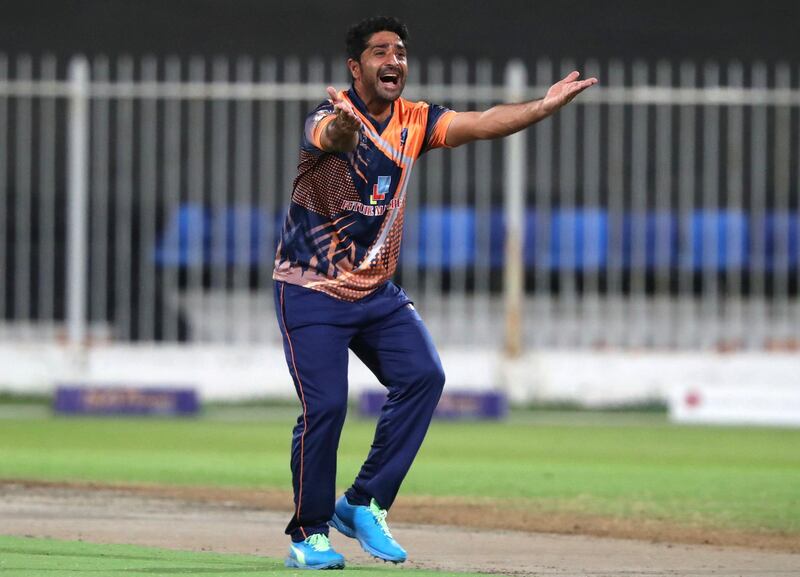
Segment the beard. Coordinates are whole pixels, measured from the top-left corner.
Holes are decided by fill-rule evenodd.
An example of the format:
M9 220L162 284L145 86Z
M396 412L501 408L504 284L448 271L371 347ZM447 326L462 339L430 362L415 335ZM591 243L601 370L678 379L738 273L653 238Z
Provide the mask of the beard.
M392 67L385 67L379 70L368 72L362 68L361 84L365 93L363 96L366 100L378 100L387 103L392 103L400 97L404 89L406 77L404 70Z
M379 78L374 84L374 93L382 100L389 102L393 102L400 97L403 91L405 84L405 79L401 77L394 83L390 83L382 82Z

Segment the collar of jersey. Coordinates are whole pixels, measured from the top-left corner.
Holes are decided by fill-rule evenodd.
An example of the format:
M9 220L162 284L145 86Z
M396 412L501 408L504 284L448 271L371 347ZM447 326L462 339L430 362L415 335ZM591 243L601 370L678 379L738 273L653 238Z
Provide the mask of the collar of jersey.
M353 84L352 83L348 93L349 99L353 102L364 117L368 119L375 129L378 134L381 134L386 128L392 119L394 111L394 103L391 104L391 110L390 114L384 122L380 123L370 115L364 102L357 93Z

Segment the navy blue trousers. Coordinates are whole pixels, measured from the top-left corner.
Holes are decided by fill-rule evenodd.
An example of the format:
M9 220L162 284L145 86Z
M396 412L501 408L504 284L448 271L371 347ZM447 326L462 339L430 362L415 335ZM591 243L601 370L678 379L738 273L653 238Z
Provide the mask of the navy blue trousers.
M336 455L347 408L348 380L348 349L352 350L388 390L388 397L379 417L372 447L352 486L347 491L348 500L356 504L368 504L373 497L382 508L390 508L424 438L444 385L444 375L440 360L426 327L403 290L389 282L367 297L355 302L342 301L317 291L278 281L275 286L276 311L283 338L285 356L302 408L293 432L291 458L295 512L285 531L297 542L314 533L328 533L327 522L332 518L336 496Z

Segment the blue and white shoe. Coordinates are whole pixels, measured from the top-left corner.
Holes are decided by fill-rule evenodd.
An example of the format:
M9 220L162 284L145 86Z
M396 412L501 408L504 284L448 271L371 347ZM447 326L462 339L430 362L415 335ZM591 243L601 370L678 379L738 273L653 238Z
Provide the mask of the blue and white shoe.
M327 536L320 533L312 535L303 541L291 543L289 555L285 561L285 566L294 568L319 570L326 569L342 569L346 566L344 557L333 549Z
M347 499L343 496L336 502L334 515L329 524L348 537L355 538L366 552L380 559L395 563L403 563L407 557L407 553L393 538L386 522L387 511L380 508L376 501L372 499L369 506L355 506L348 503Z

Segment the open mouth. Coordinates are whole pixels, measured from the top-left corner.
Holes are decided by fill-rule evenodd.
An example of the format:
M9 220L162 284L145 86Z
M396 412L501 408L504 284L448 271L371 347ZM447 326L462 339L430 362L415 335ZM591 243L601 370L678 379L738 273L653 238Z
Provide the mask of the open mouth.
M385 72L379 75L379 79L382 83L393 87L397 87L400 81L400 74L393 72Z

